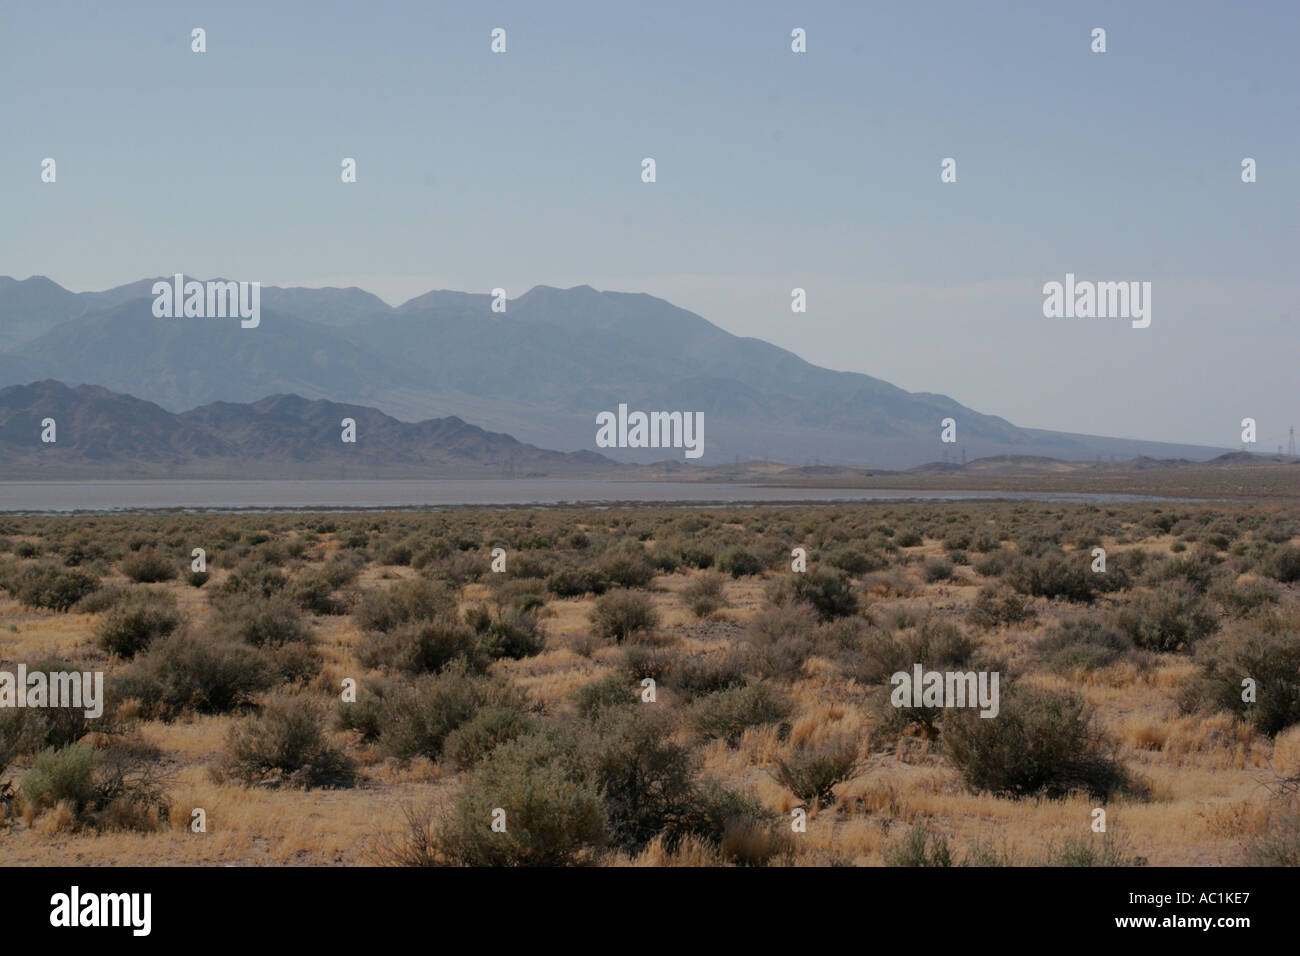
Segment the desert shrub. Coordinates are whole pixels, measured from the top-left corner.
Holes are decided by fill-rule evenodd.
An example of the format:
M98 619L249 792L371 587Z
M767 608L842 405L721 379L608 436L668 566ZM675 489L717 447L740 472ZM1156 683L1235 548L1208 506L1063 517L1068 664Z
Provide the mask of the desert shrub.
M781 606L796 602L811 606L822 621L829 621L839 617L852 616L858 612L858 600L852 589L849 577L836 569L817 568L810 571L776 579L768 586L767 595L769 602Z
M1056 673L1067 673L1076 669L1091 670L1107 666L1123 658L1133 650L1133 642L1125 633L1091 618L1066 621L1050 629L1037 645L1037 652Z
M714 564L719 572L730 574L734 578L750 575L760 574L763 569L762 563L757 556L747 549L739 545L730 545L717 554Z
M456 611L454 596L443 584L420 577L399 582L387 589L371 589L364 592L353 614L354 620L363 631L389 631L410 621L431 620Z
M334 727L339 730L358 732L362 741L371 742L378 740L383 728L388 701L399 694L403 685L394 680L382 678L370 678L358 683L356 699L352 701L340 700L334 706Z
M301 610L320 615L341 615L348 610L347 603L334 596L335 587L323 569L304 573L294 581L290 587L290 593L293 601Z
M1120 609L1115 618L1117 626L1139 647L1156 652L1173 652L1185 649L1217 630L1217 619L1203 598L1198 595L1187 584L1166 584L1158 590L1138 597L1128 605Z
M1251 579L1239 582L1223 579L1211 588L1209 596L1221 605L1230 614L1236 616L1245 616L1269 605L1277 604L1280 598L1279 589L1271 582L1261 579Z
M632 645L623 651L621 669L628 679L638 683L647 678L653 679L657 683L661 683L670 675L676 664L676 658L670 653L662 649L643 645Z
M453 616L445 615L433 620L418 621L400 625L389 631L371 631L363 634L357 653L358 661L370 668L388 668L412 674L434 673L456 660L464 660L476 668L480 666L477 638L471 629Z
M290 684L305 684L315 679L322 671L323 661L318 649L314 644L307 642L288 642L263 648L264 655L272 673L278 682Z
M589 593L599 595L608 590L610 584L595 567L562 567L548 576L546 584L547 590L558 597L578 597Z
M1220 565L1212 551L1199 550L1156 565L1150 572L1149 579L1156 588L1167 582L1185 582L1188 587L1196 593L1203 595L1210 589Z
M155 642L116 677L114 699L138 701L143 717L157 719L173 719L185 713L225 713L249 705L257 694L270 687L273 679L270 665L262 653L243 643L196 633L177 632Z
M544 624L535 612L509 609L492 614L484 606L467 612L467 619L476 636L478 651L489 660L507 658L517 660L540 653L545 644L546 636Z
M288 585L288 576L278 568L262 566L254 562L243 562L233 570L217 587L217 591L209 599L218 604L224 599L245 599L266 598L276 595Z
M61 749L81 739L95 723L101 725L106 722L103 718L95 720L85 717L85 708L67 707L28 708L0 707L0 756L7 753L9 757L34 754L48 748ZM56 673L76 670L69 662L55 659L44 659L26 664L28 673Z
M1295 867L1300 866L1300 806L1291 801L1273 809L1269 816L1269 821L1264 830L1252 839L1246 849L1245 863L1249 866L1276 866Z
M220 600L214 612L213 633L222 638L240 640L257 647L272 647L288 643L309 642L313 635L291 600L282 595L269 596L249 595L242 597L226 597Z
M400 687L383 698L381 731L378 740L380 748L385 754L401 759L424 756L434 760L440 759L448 736L483 708L492 705L523 705L516 692L495 680L470 673L462 662L454 662L438 674L419 678L412 685Z
M185 572L183 576L186 583L195 588L201 588L206 584L210 577L209 571L196 571L190 570Z
M919 820L909 830L906 836L900 841L887 844L882 853L885 865L891 867L954 867L954 859L949 847L947 838L944 834L931 830L925 822Z
M931 558L926 561L924 567L924 578L927 583L933 583L950 580L954 572L954 566L952 561L944 558Z
M93 747L87 744L72 744L60 749L47 749L39 754L33 767L24 777L21 783L22 794L28 803L38 811L52 808L60 803L68 803L76 814L94 804L95 788L92 779L95 755Z
M598 598L590 614L590 621L597 636L620 643L636 635L653 630L658 624L658 616L647 594L629 590L614 590Z
M893 537L894 543L900 548L920 546L923 542L923 538L920 532L914 528L902 528Z
M260 714L244 718L230 729L218 769L219 775L252 785L263 783L305 788L348 783L351 777L351 763L343 753L329 744L322 729L323 714L315 704L298 695L277 694L270 699Z
M615 845L632 852L639 851L673 821L688 813L696 791L690 772L690 753L672 740L674 727L672 717L665 711L655 711L647 715L637 709L604 710L588 742L583 758L594 784L602 796L610 837Z
M1060 845L1049 842L1043 859L1037 864L1043 866L1076 867L1131 867L1139 864L1139 860L1127 852L1125 844L1112 829L1094 837L1075 836L1067 837Z
M889 563L881 556L873 553L866 548L847 546L836 549L828 556L827 563L834 567L851 575L858 575L869 572L883 569Z
M438 835L440 847L450 863L473 866L554 866L574 864L608 839L601 795L574 758L571 747L547 734L533 733L500 744L475 768L456 802L451 818ZM506 830L495 833L491 827L496 809L505 812Z
M932 618L926 618L899 639L909 663L921 663L926 669L939 670L962 667L970 661L976 649L975 641L954 623Z
M1206 708L1228 711L1254 726L1259 732L1272 736L1300 722L1300 622L1294 612L1288 615L1275 612L1241 621L1197 648L1198 674L1186 686L1180 698L1184 709L1190 711ZM1255 680L1255 701L1243 701L1243 681L1247 678Z
M486 705L448 735L444 743L444 756L458 769L468 769L483 760L495 747L535 730L535 723L525 712L518 702Z
M137 583L156 583L171 580L176 577L177 570L173 563L160 553L154 550L142 551L131 553L120 562L120 570L129 579Z
M692 698L730 688L743 686L747 681L742 661L734 655L715 655L694 656L676 661L669 676L668 683L674 689Z
M81 569L68 570L54 563L32 563L6 569L3 585L18 601L27 606L65 612L99 587L99 578Z
M359 576L363 561L356 560L355 556L344 553L333 557L319 568L317 572L332 591L354 584Z
M1005 577L1008 584L1022 593L1038 597L1057 598L1080 603L1090 603L1094 599L1097 589L1097 582L1084 555L1076 554L1067 557L1056 553L1048 553L1036 558L1022 557L1013 562L1008 568Z
M720 573L707 573L695 578L684 587L681 592L684 601L697 618L705 618L716 612L725 602L724 579Z
M834 800L833 787L857 774L859 764L856 746L849 741L836 741L817 747L794 747L786 756L777 758L772 775L780 784L788 789L803 803L809 805L828 805Z
M104 749L96 749L84 742L41 752L32 768L21 780L20 791L28 813L34 815L57 807L66 809L71 815L74 827L88 825L101 830L152 830L162 825L168 817L161 776L154 763L155 752L138 744L118 743Z
M702 739L723 739L730 746L736 746L747 728L782 721L791 712L791 705L784 696L766 684L755 684L721 690L700 698L691 706L688 719L691 729Z
M806 661L815 651L814 633L818 623L816 612L809 605L802 603L790 603L762 611L749 622L743 635L745 642L745 661L758 674L771 677L793 677L800 673Z
M1097 727L1092 709L1083 698L1071 693L1057 693L1014 685L1002 689L999 715L994 718L982 718L975 708L955 708L945 715L943 736L947 755L972 790L1015 798L1042 794L1052 799L1079 789L1101 799L1133 787L1127 772L1117 758L1117 745Z
M1293 583L1300 582L1300 547L1290 545L1278 547L1263 564L1263 572L1281 583Z
M863 635L857 647L846 654L846 667L856 680L867 685L878 684L889 679L892 674L909 668L916 662L907 647L887 630L879 627L870 627Z
M71 610L75 613L84 614L97 614L102 613L140 593L149 593L149 589L115 583L110 583L99 587L78 600Z
M596 571L600 577L614 586L622 588L643 588L649 586L653 579L655 570L642 546L634 542L626 542L602 554L596 565Z
M974 626L986 630L998 627L1018 624L1034 619L1035 612L1025 599L1015 592L990 586L986 586L979 591L971 609L967 616L967 621Z
M640 688L634 689L625 676L615 674L584 685L573 694L575 706L580 716L593 721L606 710L626 708L639 703Z
M157 640L174 632L180 625L182 620L174 597L167 593L143 591L129 594L110 608L95 628L95 642L107 652L122 658L131 658Z
M1012 551L1000 547L996 547L983 557L974 562L973 567L976 572L987 577L1002 577L1016 560L1016 556Z

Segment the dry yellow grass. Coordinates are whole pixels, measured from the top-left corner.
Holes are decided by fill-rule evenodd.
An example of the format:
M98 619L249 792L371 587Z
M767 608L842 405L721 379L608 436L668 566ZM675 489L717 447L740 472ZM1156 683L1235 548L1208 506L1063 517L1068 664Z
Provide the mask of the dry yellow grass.
M17 820L0 834L6 864L271 864L358 864L372 861L379 832L400 825L402 805L448 799L460 787L461 775L423 761L401 764L355 748L361 775L357 787L343 790L272 790L215 783L209 773L233 718L201 717L173 722L150 721L140 724L141 738L161 751L167 770L171 826L153 833L75 833L57 810L30 825ZM846 737L860 742L861 773L836 787L836 803L809 813L807 833L794 835L788 863L883 865L885 848L919 820L947 836L959 856L972 846L994 841L1022 863L1040 858L1049 841L1087 833L1095 803L1084 798L1016 801L970 792L933 743L906 734L892 744L876 738L864 688L842 678L832 662L812 658L789 689L794 707L785 736L773 725L747 730L735 748L714 740L697 749L699 768L730 786L748 788L767 806L788 818L800 802L768 772L774 760L795 745L815 747ZM1122 799L1106 806L1109 824L1122 828L1132 853L1154 865L1229 865L1240 861L1244 842L1268 823L1266 781L1273 775L1300 775L1300 726L1271 742L1229 715L1181 715L1171 699L1194 668L1186 658L1166 656L1147 671L1127 663L1084 673L1058 674L1032 668L1025 679L1045 688L1078 692L1096 707L1103 726L1119 740L1122 760L1149 783L1150 800ZM591 638L591 598L548 601L548 645L537 657L495 663L494 668L550 713L565 712L575 691L614 670L621 651ZM0 656L12 659L49 655L103 659L90 641L97 616L34 611L0 597ZM972 603L982 579L969 567L959 568L959 580L925 585L918 563L867 576L870 610L877 618L899 609L953 616ZM723 651L733 638L697 620L680 593L691 573L658 576L652 597L661 622L657 639L683 652ZM355 657L360 636L350 616L311 618L326 665L319 686L336 688L343 677L369 674ZM980 635L987 649L1021 665L1054 617L1049 601L1037 601L1038 620ZM719 850L689 839L670 851L657 840L635 857L611 857L611 864L646 866L712 865L719 862ZM711 624L745 624L766 605L762 579L726 580L724 605ZM202 592L178 580L148 587L171 592L196 625L212 613ZM386 587L415 571L370 566L361 573L362 587ZM462 607L492 599L490 588L475 583L462 589ZM200 806L207 812L207 833L190 832L191 813ZM1161 535L1141 543L1146 550L1168 551L1175 538ZM923 557L943 554L936 541L903 551ZM327 538L322 554L336 548Z

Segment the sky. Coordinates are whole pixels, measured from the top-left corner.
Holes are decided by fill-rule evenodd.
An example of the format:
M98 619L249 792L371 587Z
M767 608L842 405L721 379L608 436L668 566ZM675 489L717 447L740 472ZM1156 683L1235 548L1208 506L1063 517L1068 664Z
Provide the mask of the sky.
M434 288L519 295L538 284L653 293L740 335L766 339L824 367L867 373L912 391L937 392L1025 427L1237 447L1243 417L1257 419L1260 451L1273 451L1300 420L1296 279L1300 245L1300 3L1055 3L960 0L920 3L614 2L115 3L7 2L0 9L0 276L45 275L78 292L179 271L280 285L358 285L394 304ZM1069 272L1084 280L1152 282L1151 327L1136 330L1124 319L1044 318L1042 285ZM342 158L357 160L357 183L341 183ZM43 158L57 160L57 183L40 182ZM956 159L957 182L940 182L940 162ZM641 182L642 158L656 159L656 183ZM793 288L806 289L807 313L791 312ZM506 53L491 53L491 30L506 30ZM1241 182L1242 158L1256 160L1257 182ZM192 28L206 30L206 53L191 52ZM807 53L791 52L793 28L806 30ZM1106 29L1106 53L1091 52L1095 27Z

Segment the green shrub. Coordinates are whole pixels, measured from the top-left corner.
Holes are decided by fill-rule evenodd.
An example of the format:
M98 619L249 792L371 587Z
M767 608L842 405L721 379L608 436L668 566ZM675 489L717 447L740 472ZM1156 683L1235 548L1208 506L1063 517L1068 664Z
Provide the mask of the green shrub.
M617 587L624 588L645 588L652 582L655 570L642 546L634 542L626 542L603 555L597 563L596 572L602 579Z
M857 747L848 741L838 741L818 747L799 747L792 749L788 755L776 760L773 776L780 784L788 789L803 803L810 806L828 805L834 801L833 787L853 777L858 771Z
M764 683L731 688L710 694L699 699L692 705L689 715L689 723L696 734L705 739L721 738L730 746L736 746L747 728L784 720L792 709L785 697Z
M159 639L173 633L180 625L182 620L174 597L170 594L145 591L130 594L108 610L95 629L96 643L107 652L122 658L131 658Z
M390 631L400 625L412 621L431 620L457 612L455 597L444 585L432 580L417 578L400 582L385 590L375 589L365 591L354 613L354 619L362 631Z
M1300 621L1296 613L1283 614L1274 612L1242 621L1197 648L1198 675L1189 682L1179 699L1184 709L1190 711L1206 708L1228 711L1254 726L1259 732L1272 736L1300 721ZM1243 681L1248 678L1255 681L1255 701L1243 701Z
M536 612L511 609L493 615L484 608L479 608L476 613L472 612L466 616L477 638L479 652L491 660L507 658L516 660L539 654L545 645L546 636L545 627Z
M761 574L763 568L762 563L752 552L739 545L732 545L725 548L716 556L715 565L718 571L729 574L734 578L751 575Z
M522 705L516 692L494 680L470 674L462 662L454 662L438 674L420 678L411 685L402 687L383 700L379 746L385 754L404 760L420 755L436 760L441 758L447 736L485 707L491 705Z
M977 628L987 629L1018 624L1034 619L1036 615L1033 609L1024 598L1012 591L1002 590L992 586L987 586L980 589L966 620Z
M47 749L40 754L31 770L21 779L20 794L31 812L36 813L62 806L72 812L76 826L87 824L102 830L121 829L152 830L162 825L168 816L160 776L153 762L154 752L142 746L121 744L99 751L87 744L74 744L58 749Z
M1134 786L1117 756L1117 745L1097 727L1092 710L1083 698L1071 693L1055 693L1024 686L1002 687L999 715L983 719L975 708L954 708L945 715L943 735L947 755L972 790L1013 798L1042 794L1053 799L1079 789L1101 799Z
M954 860L945 835L932 830L923 822L916 822L909 830L906 836L900 842L887 844L882 853L885 865L891 867L954 867Z
M952 561L944 558L931 558L926 561L924 567L924 578L927 583L933 583L950 580L954 572L954 566Z
M256 647L272 647L284 644L308 642L313 637L310 630L291 601L282 595L268 596L252 595L223 598L214 610L214 630L219 637L243 641Z
M1173 652L1186 649L1216 631L1218 627L1217 619L1205 601L1186 584L1166 584L1156 591L1140 596L1116 614L1116 624L1138 647L1157 652Z
M658 616L647 594L630 590L616 590L607 593L598 598L590 615L590 621L597 636L620 643L636 635L653 630L658 624Z
M477 669L479 665L477 638L471 629L453 616L445 615L435 619L402 624L389 631L373 631L363 634L356 658L364 665L371 668L390 668L412 674L436 673L455 660L464 660Z
M65 612L99 587L99 578L81 569L66 570L53 563L23 565L6 573L4 585L21 603L27 606Z
M1022 593L1038 597L1063 599L1071 602L1090 603L1094 600L1097 590L1096 575L1090 570L1091 566L1085 555L1076 553L1067 557L1056 553L1048 553L1038 557L1022 557L1013 562L1006 571L1006 581L1014 588Z
M472 866L559 866L577 863L606 842L607 834L602 797L564 743L536 732L502 743L473 771L453 810L452 818L438 836L441 849L451 863ZM493 821L500 818L498 811L504 811L504 830L493 831Z
M204 634L177 632L155 642L116 677L113 697L118 700L134 699L140 704L142 716L153 719L173 719L185 713L226 713L250 704L255 696L272 684L271 668L264 656L255 649L239 642L216 639Z
M674 728L672 716L665 711L622 708L603 712L592 737L588 739L584 760L594 784L602 796L607 823L612 843L630 852L638 852L672 822L689 813L696 793L690 772L690 753L672 739Z
M688 607L697 618L704 618L713 614L725 603L724 590L724 577L717 573L706 573L691 580L681 591L682 597Z
M279 694L270 699L261 713L244 719L230 729L219 767L219 774L249 784L267 783L306 788L347 783L351 777L350 762L343 753L328 743L322 730L323 715L318 707L301 697Z
M1293 583L1300 582L1300 547L1290 545L1278 547L1268 559L1264 562L1263 569L1266 574L1282 583Z
M173 563L156 551L138 551L124 558L120 565L121 572L129 579L137 583L156 583L171 580L177 576L177 570Z
M1037 651L1047 663L1050 669L1058 673L1067 673L1077 669L1091 670L1107 666L1123 658L1133 650L1133 642L1126 634L1092 618L1063 622L1050 630L1038 643Z
M444 755L458 769L468 769L481 761L497 746L533 731L536 725L525 713L518 703L504 704L491 704L484 707L448 735L444 743Z

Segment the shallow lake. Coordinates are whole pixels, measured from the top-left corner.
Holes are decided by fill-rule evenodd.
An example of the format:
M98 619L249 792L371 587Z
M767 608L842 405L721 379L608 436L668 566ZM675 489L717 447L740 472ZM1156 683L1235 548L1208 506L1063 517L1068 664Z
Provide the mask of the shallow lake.
M1128 501L1163 500L1134 495L984 491L947 491L782 487L740 483L663 482L563 479L493 479L485 480L246 480L161 480L0 482L0 512L52 512L179 509L188 510L270 510L293 509L330 510L475 506L543 506L567 504L607 505L632 503L753 505L763 503L795 503L919 500L949 501L980 500L1117 503Z

